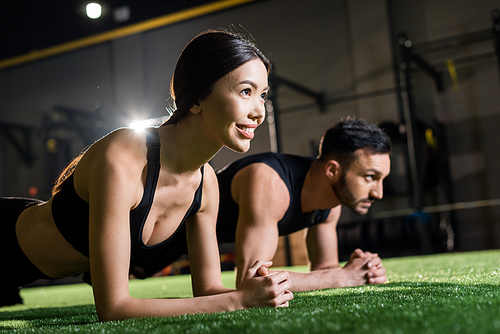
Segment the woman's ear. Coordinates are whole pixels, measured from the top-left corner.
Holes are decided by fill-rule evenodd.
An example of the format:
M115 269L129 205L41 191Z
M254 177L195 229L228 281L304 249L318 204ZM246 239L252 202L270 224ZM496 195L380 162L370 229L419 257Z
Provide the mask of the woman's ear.
M195 114L199 114L197 113L201 112L201 104L198 102L196 102L190 109L191 113Z
M328 178L333 180L334 179L338 177L341 173L341 167L338 161L331 159L332 160L328 160L325 164L325 173Z

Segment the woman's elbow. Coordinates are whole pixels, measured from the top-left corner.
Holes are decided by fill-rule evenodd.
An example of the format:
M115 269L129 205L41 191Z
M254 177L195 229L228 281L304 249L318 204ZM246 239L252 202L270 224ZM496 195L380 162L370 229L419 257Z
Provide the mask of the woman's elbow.
M99 321L104 322L122 320L124 320L131 317L131 315L127 315L123 306L123 304L116 304L106 303L106 305L100 305L96 302L96 311Z
M123 318L119 317L118 313L107 308L97 308L96 306L97 316L99 321L102 322L107 322L112 321L123 320Z

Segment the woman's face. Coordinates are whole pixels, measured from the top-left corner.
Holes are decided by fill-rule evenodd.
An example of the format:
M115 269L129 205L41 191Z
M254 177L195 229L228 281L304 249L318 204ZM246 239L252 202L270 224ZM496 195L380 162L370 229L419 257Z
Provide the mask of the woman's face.
M264 105L268 91L267 70L261 60L255 59L247 62L218 80L215 84L213 91L204 99L200 101L199 105L192 108L196 113L200 113L203 119L204 128L209 138L220 145L241 153L248 151L250 145L250 141L254 136L254 129L263 122L265 115Z

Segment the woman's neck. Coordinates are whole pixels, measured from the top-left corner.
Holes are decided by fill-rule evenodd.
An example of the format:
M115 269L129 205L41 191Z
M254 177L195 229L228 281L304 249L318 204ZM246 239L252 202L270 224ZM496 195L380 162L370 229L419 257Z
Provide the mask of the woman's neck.
M163 126L158 129L161 143L161 162L162 166L167 166L173 173L182 174L195 172L210 160L221 148L221 146L208 141L204 135L203 131L199 131L190 119L186 119L175 124Z

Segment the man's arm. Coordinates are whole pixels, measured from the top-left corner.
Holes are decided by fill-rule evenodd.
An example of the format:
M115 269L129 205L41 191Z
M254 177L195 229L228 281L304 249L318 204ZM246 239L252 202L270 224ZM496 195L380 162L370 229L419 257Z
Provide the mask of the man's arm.
M337 206L331 210L330 214L326 220L309 228L307 232L306 241L311 271L308 273L302 273L290 272L290 278L293 284L292 291L304 291L366 284L368 277L367 275L372 265L372 257L364 257L360 256L354 257L343 269L339 265L336 226L341 213L341 207Z
M339 268L337 231L336 230L338 221L341 214L341 206L339 205L331 209L330 213L325 221L314 225L309 228L306 235L306 242L311 271L326 269Z
M306 237L306 241L310 263L310 273L291 273L290 277L293 283L293 291L305 291L315 289L319 289L361 285L366 284L384 283L386 281L385 270L378 255L358 249L353 252L350 259L343 268L339 267L338 252L338 244L336 228L341 212L341 207L338 206L332 209L326 221L315 225L309 228Z
M276 172L270 167L262 163L257 163L245 167L236 174L232 182L231 191L234 200L239 206L239 215L235 238L237 275L236 286L240 284L244 274L257 259L268 261L272 260L277 249L279 236L277 224L282 218L288 208L290 199L287 187ZM291 291L300 291L366 284L369 278L368 273L382 263L376 254L353 253L352 259L341 269L338 263L336 226L340 213L340 207L332 210L326 221L310 228L308 232L308 249L311 262L311 273L299 273L289 272L292 283Z
M239 214L236 231L235 239L237 276L235 286L239 286L245 273L258 258L264 261L272 261L277 248L279 236L277 223L284 216L290 201L288 190L284 182L272 168L263 163L254 163L240 170L233 179L231 186L232 197L239 206Z

